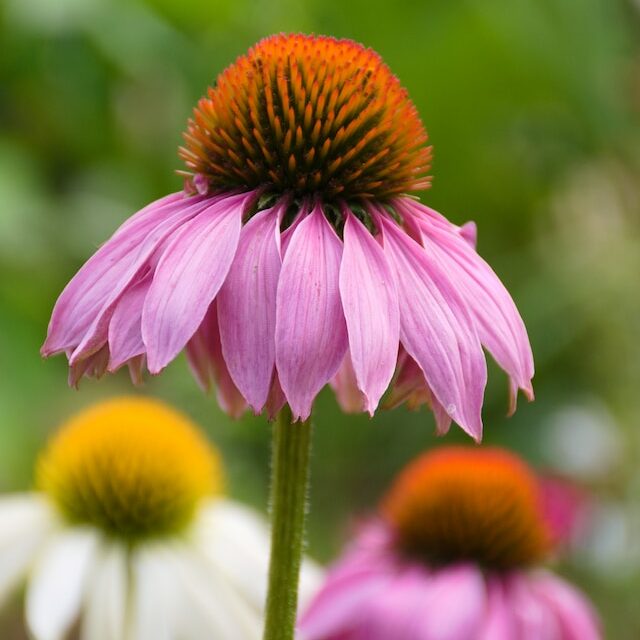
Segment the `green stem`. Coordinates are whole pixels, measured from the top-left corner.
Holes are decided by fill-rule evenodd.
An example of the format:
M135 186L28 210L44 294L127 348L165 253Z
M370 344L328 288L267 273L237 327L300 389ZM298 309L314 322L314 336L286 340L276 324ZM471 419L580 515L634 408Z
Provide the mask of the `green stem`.
M308 484L311 435L311 420L291 424L291 413L287 405L279 414L273 426L270 506L271 504L271 550L264 636L264 640L293 640L296 617L300 568L303 548Z

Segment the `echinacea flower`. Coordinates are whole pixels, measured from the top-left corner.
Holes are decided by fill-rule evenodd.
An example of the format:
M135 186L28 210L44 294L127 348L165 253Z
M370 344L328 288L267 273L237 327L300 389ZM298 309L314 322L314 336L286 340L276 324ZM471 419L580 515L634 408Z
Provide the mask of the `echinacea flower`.
M0 497L0 599L26 577L26 620L34 640L62 640L79 621L81 640L245 640L260 639L269 550L269 532L261 517L249 509L222 496L222 468L218 456L187 418L159 402L140 398L122 398L98 404L75 416L55 437L39 461L37 472L37 493ZM303 594L315 583L317 570L307 562L303 574Z
M455 225L408 194L428 188L431 153L426 132L405 89L375 52L351 41L320 36L278 35L265 39L225 70L196 106L180 153L186 164L185 190L155 201L128 219L82 268L63 291L53 312L43 354L67 353L72 385L84 375L96 377L127 364L137 381L145 366L156 375L184 349L195 375L205 388L215 381L221 406L234 416L248 408L273 414L288 402L294 419L307 419L317 393L331 380L344 407L373 414L384 392L392 385L391 402L429 403L442 433L453 419L478 440L482 433L481 410L487 373L483 345L509 375L513 410L518 387L532 398L533 360L524 324L506 288L475 250L475 227Z
M383 502L380 521L366 525L352 547L330 573L300 622L300 637L305 640L596 640L602 637L596 615L586 598L572 586L541 565L553 542L544 515L536 477L519 458L501 449L474 450L452 447L421 455L402 472Z

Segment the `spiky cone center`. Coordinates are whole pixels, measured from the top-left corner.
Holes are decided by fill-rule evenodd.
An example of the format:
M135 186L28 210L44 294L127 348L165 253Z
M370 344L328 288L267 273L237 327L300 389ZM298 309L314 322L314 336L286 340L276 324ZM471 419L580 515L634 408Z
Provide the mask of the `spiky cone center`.
M431 148L426 146L427 134L406 91L377 53L352 41L322 36L294 35L276 35L263 40L224 71L198 104L188 125L181 154L200 191L262 188L275 194L320 195L325 202L340 199L374 198L384 200L398 194L428 188L430 181L426 174L430 168Z
M400 475L383 502L383 513L394 529L396 542L401 552L435 565L461 561L472 561L491 570L507 570L526 567L542 560L549 551L550 537L541 508L538 484L534 475L521 460L506 451L490 448L481 450L459 447L448 447L422 456L408 466Z
M48 496L69 523L95 526L108 535L131 541L180 533L189 525L202 499L220 492L222 488L222 471L219 457L186 417L163 404L149 399L131 397L116 399L92 406L70 420L53 439L38 462L36 486Z

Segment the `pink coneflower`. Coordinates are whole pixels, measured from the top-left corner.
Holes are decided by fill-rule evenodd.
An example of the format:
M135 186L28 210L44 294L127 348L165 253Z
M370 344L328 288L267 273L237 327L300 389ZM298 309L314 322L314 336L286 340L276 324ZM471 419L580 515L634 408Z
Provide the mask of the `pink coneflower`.
M506 451L495 449L475 450L451 447L421 456L402 473L383 502L381 520L365 527L348 553L337 563L301 620L300 629L302 640L595 640L601 638L598 620L588 601L575 588L540 565L552 547L552 537L543 510L537 479L521 460Z
M184 349L198 379L205 388L215 381L222 406L234 416L248 408L273 414L287 402L295 419L307 419L317 393L332 379L345 406L373 414L389 384L395 389L391 401L428 402L437 415L439 431L446 431L452 418L477 439L481 437L481 409L486 378L483 344L510 376L513 407L518 387L532 398L533 361L525 327L507 290L474 249L473 229L457 227L407 193L428 188L431 153L425 130L406 91L377 54L352 41L320 36L278 35L263 40L223 72L198 104L184 136L185 189L149 204L121 226L72 279L55 305L43 354L67 353L72 385L84 375L97 376L127 364L136 380L145 366L156 375Z

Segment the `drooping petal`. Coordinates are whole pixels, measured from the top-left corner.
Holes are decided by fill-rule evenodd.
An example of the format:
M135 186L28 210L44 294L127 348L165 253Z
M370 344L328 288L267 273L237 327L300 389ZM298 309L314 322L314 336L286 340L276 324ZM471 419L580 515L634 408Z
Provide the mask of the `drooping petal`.
M257 213L242 229L237 252L228 275L217 299L218 315L222 350L227 367L236 385L256 412L261 411L267 399L275 365L275 342L276 294L281 265L279 245L279 230L280 206Z
M86 357L75 362L70 363L68 375L68 385L77 389L80 379L84 376L91 378L99 379L107 370L109 359L109 345L105 343L99 350Z
M280 384L277 373L275 371L265 407L268 419L273 421L286 403L286 398Z
M212 321L211 315L215 313L217 318L217 314L214 301L200 326L185 347L185 352L188 364L194 377L203 391L208 392L211 390L213 382L212 358L210 346L209 333L209 327Z
M541 572L534 577L533 588L548 604L555 612L563 632L562 640L601 640L602 636L597 615L585 597L574 588L563 580L547 572Z
M455 279L476 318L480 339L499 364L513 379L516 386L522 388L530 400L534 397L531 382L534 372L533 358L525 326L510 295L488 264L459 236L426 229L425 235L434 241L427 247L439 254L443 264Z
M393 409L406 402L409 409L413 411L418 409L423 405L429 403L429 395L425 378L421 368L407 353L403 347L400 347L398 359L397 374L393 382L391 391L384 404L384 409Z
M533 398L532 378L534 374L533 357L525 326L511 296L490 266L478 255L469 239L470 230L466 225L460 229L452 225L446 226L427 216L422 216L419 221L426 249L434 253L464 297L475 319L480 339L498 363L512 378L512 385L521 388L529 399ZM512 391L510 412L515 411L515 395ZM412 202L413 210L422 206Z
M415 361L401 347L398 362L398 374L393 384L391 393L385 403L385 408L394 408L405 402L410 410L417 410L421 405L426 404L432 409L436 423L436 433L440 436L445 435L450 430L451 418L428 386L423 372Z
M419 245L402 231L395 223L380 215L379 219L382 227L384 249L395 269L400 303L400 339L405 349L421 368L431 390L448 415L477 440L481 439L482 429L481 410L486 379L486 364L479 340L468 308L438 263Z
M339 369L335 376L331 379L330 384L335 393L337 401L341 408L345 413L360 413L366 409L366 398L358 386L350 352L348 350Z
M4 602L10 592L26 574L29 566L33 563L41 546L53 527L54 518L50 508L41 497L35 494L20 494L0 499L0 602Z
M119 300L109 324L108 337L110 357L108 369L113 372L129 360L146 352L141 332L141 320L143 305L151 283L151 278L147 277L129 288Z
M157 373L176 357L193 335L202 321L209 306L225 280L236 252L245 205L254 194L243 194L228 197L215 203L185 225L175 234L160 259L144 304L142 316L142 335L147 351L148 368L151 373Z
M177 211L184 208L205 201L204 197L194 197L186 195L184 191L178 191L151 202L124 221L114 233L112 238L119 238L123 235L130 233L135 228L144 224L149 220L153 220L155 224L165 219Z
M168 239L193 216L202 209L202 202L185 209L180 209L156 226L144 239L140 244L139 249L118 281L114 283L100 308L94 314L93 320L69 359L71 365L88 357L103 347L107 340L109 324L115 309L122 295L148 272Z
M298 225L293 234L284 258L277 293L276 330L276 364L281 386L291 407L294 419L306 419L310 414L313 401L316 395L337 371L347 348L347 333L339 292L339 272L342 249L342 244L323 214L320 206L316 206L311 214Z
M131 380L134 385L138 385L142 384L143 380L143 374L145 369L146 363L146 355L141 355L131 358L127 363Z
M382 249L362 223L352 213L348 212L344 229L344 247L340 271L340 293L346 321L352 363L358 387L365 395L367 412L373 414L394 373L398 353L399 335L399 316L398 297L393 274Z
M66 635L79 614L91 569L98 545L98 539L96 533L90 530L71 530L57 535L49 542L37 564L29 584L26 599L26 618L30 630L36 640L62 640Z
M218 324L217 303L213 302L210 306L200 326L186 346L186 355L192 371L202 388L206 391L210 389L212 379L215 384L218 402L223 410L232 417L239 418L245 411L247 407L246 401L231 378L224 359L222 353Z
M442 214L412 198L404 197L394 198L391 204L395 211L399 212L405 219L408 224L417 231L420 227L421 223L427 221L442 229L465 236L467 240L475 242L477 231L473 222L466 223L461 228L450 221Z
M67 285L59 297L54 308L49 325L47 338L42 348L42 354L46 356L75 347L80 343L106 302L131 266L141 250L141 245L157 228L176 216L184 213L185 220L202 206L203 198L184 198L182 194L172 194L149 205L126 221L115 233L83 266Z
M127 605L129 594L127 556L127 551L125 547L117 544L107 544L103 549L96 561L95 567L90 578L81 635L82 640L122 640L128 636L126 627L127 613Z

